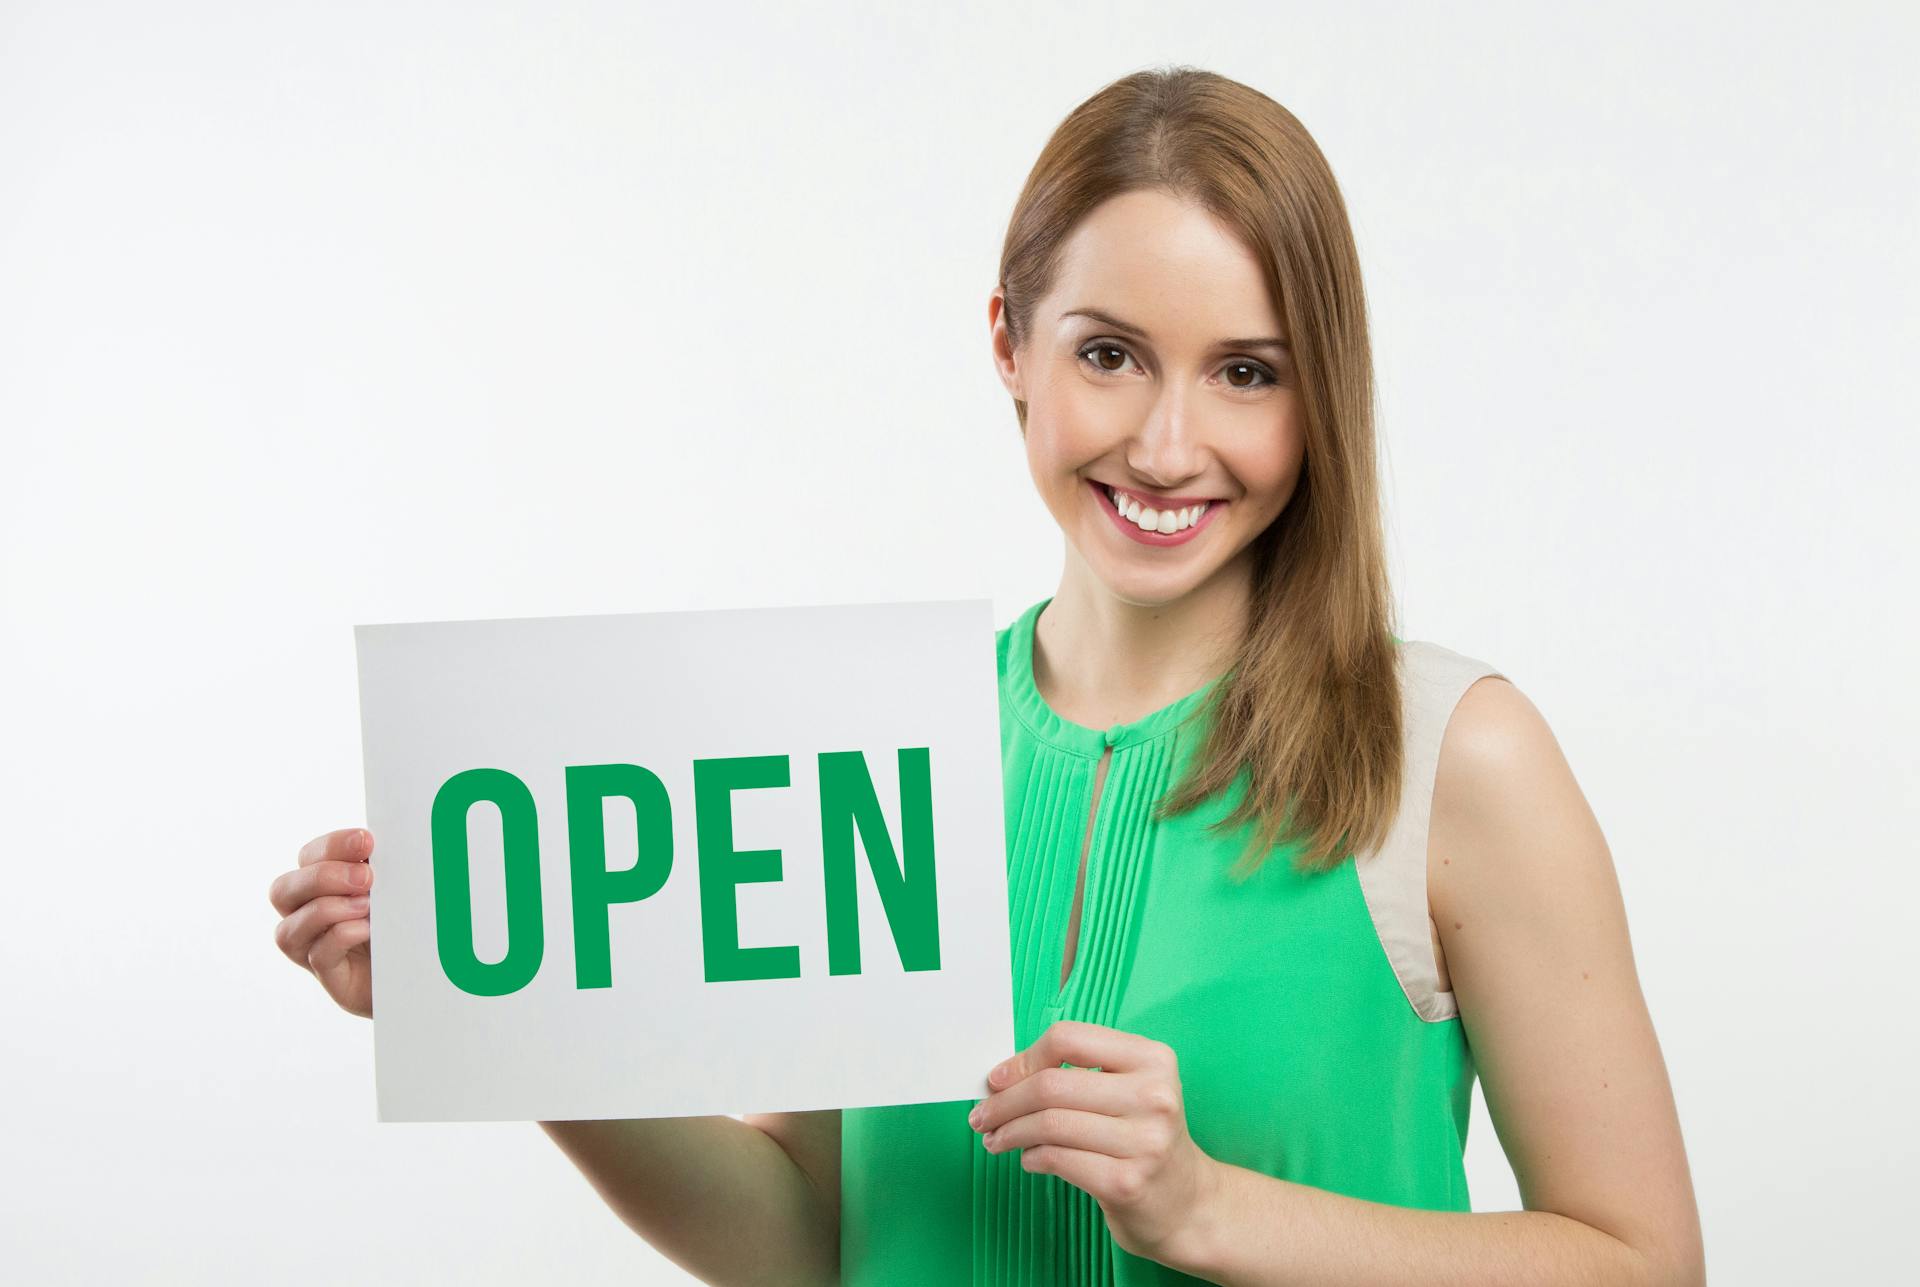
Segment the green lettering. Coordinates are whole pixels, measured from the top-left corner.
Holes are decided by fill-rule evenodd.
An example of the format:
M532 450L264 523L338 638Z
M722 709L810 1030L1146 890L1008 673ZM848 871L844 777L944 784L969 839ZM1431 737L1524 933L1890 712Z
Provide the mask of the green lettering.
M610 905L642 901L662 889L671 871L673 842L670 801L664 783L652 772L638 765L615 763L566 767L565 771L577 988L610 988ZM610 796L625 796L635 807L638 855L632 867L609 872L607 867L604 802Z
M477 996L499 996L517 991L535 976L544 951L536 810L532 794L521 780L502 769L474 768L453 775L437 792L431 808L432 861L439 959L450 982L464 991ZM471 807L482 800L494 803L501 812L509 947L501 962L488 963L478 960L473 938L471 884L467 821Z
M857 827L903 968L908 971L938 970L940 961L929 760L929 747L901 748L897 753L904 860L898 860L863 753L857 751L821 753L818 759L830 974L860 974L861 956L854 847Z
M786 755L694 760L693 766L705 976L707 982L799 977L799 946L740 947L736 890L739 884L781 880L781 850L734 851L731 793L736 790L790 785L790 769Z

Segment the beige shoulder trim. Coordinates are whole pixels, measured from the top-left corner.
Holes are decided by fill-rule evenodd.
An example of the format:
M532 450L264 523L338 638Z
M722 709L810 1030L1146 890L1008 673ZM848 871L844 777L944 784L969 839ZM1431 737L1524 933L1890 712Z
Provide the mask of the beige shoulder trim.
M1407 998L1423 1021L1440 1022L1458 1014L1454 992L1438 990L1438 964L1434 952L1427 887L1429 821L1441 742L1454 708L1473 682L1488 675L1506 677L1489 664L1427 641L1407 640L1398 647L1404 742L1402 797L1396 821L1381 848L1355 857L1356 873L1379 938Z

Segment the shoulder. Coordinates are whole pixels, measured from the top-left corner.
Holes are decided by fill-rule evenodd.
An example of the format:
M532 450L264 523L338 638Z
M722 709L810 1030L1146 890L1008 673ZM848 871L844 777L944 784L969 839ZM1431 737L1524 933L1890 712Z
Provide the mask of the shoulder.
M1430 829L1429 895L1435 919L1444 936L1471 913L1521 914L1525 901L1548 894L1541 882L1578 877L1567 864L1541 861L1549 855L1605 854L1596 823L1558 740L1541 710L1511 678L1491 670L1464 685L1444 725L1433 781Z
M1427 741L1437 769L1431 783L1437 809L1444 778L1452 785L1494 786L1514 761L1529 761L1554 742L1544 719L1518 686L1495 664L1427 640L1401 640L1397 649L1405 732L1411 741Z
M1456 697L1444 721L1434 787L1436 812L1445 796L1475 799L1485 805L1513 799L1514 774L1539 769L1545 757L1559 755L1558 743L1541 712L1515 682L1502 673L1487 666L1483 673L1462 674Z
M996 669L1003 680L1008 677L1010 670L1020 662L1020 649L1031 647L1026 642L1040 613L1051 600L1047 598L1030 603L1013 616L1006 624L995 630Z

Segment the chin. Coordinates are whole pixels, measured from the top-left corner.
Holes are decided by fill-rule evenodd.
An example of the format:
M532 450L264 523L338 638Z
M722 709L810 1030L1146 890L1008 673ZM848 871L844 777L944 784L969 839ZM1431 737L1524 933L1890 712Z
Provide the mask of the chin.
M1085 559L1096 577L1116 599L1136 607L1153 608L1177 602L1205 582L1211 570L1196 567L1170 568L1157 571L1145 568L1120 566L1111 558Z

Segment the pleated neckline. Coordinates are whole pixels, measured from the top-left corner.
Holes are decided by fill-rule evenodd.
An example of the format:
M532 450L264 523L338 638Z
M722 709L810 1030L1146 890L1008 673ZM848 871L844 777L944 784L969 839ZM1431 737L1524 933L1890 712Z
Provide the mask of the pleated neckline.
M1069 721L1053 710L1038 691L1033 669L1034 639L1037 619L1052 600L1052 595L1031 605L1013 623L1008 635L1006 664L1002 672L1003 697L1035 736L1057 748L1097 759L1108 747L1121 748L1147 742L1172 732L1196 712L1220 681L1218 677L1171 703L1134 720L1096 728Z

